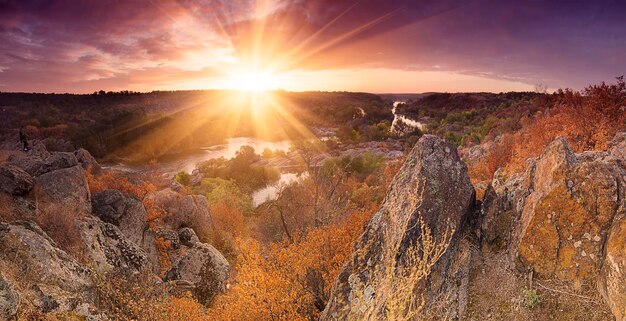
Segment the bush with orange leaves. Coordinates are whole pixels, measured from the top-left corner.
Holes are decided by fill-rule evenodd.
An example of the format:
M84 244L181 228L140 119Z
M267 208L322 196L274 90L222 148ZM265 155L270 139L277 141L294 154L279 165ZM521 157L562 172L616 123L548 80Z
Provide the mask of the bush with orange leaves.
M204 320L212 320L208 316L206 308L200 304L187 292L182 293L178 292L170 285L166 283L155 283L144 276L127 276L98 274L96 284L97 304L102 309L114 320L144 320L148 321L183 320L197 321Z
M569 90L560 90L552 95L552 106L549 111L538 117L514 135L510 169L519 171L527 158L538 156L545 147L558 136L562 136L567 140L574 151L579 152L590 150L606 150L608 143L618 131L626 130L626 86L623 76L617 78L617 84L609 84L603 83L587 87L581 92Z
M210 212L214 227L213 232L212 245L216 247L221 253L227 257L232 257L236 256L237 248L236 239L245 235L245 226L244 215L238 208L235 202L225 199L216 202L210 206Z
M342 222L318 228L309 229L305 236L294 236L294 242L271 243L268 248L263 248L257 241L237 239L239 255L237 259L237 272L233 285L228 292L216 298L209 313L214 320L306 320L317 319L329 296L330 286L340 271L343 264L350 254L354 241L362 232L365 221L371 217L373 210L367 210L348 215Z
M615 84L604 84L590 86L581 91L559 90L547 98L547 104L548 108L532 117L528 117L521 119L522 128L511 135L507 135L494 144L487 156L485 161L474 164L468 169L473 182L479 181L490 180L496 170L500 167L504 167L507 171L516 172L523 170L526 159L538 156L556 137L561 136L565 138L575 152L579 152L591 150L606 150L608 142L612 139L617 132L626 130L626 85L623 77L618 77Z
M141 184L133 184L124 176L113 171L103 171L97 174L92 171L88 171L87 174L88 185L91 193L96 193L106 189L116 189L139 200L143 200L147 194L156 191L156 187L149 183L145 182Z

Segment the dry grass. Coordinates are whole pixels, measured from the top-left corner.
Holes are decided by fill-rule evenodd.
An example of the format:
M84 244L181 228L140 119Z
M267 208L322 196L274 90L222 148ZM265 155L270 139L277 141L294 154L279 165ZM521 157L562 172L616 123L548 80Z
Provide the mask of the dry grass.
M376 296L375 305L357 307L364 312L358 316L357 320L379 320L383 319L396 321L420 320L424 319L423 310L426 302L417 289L425 278L430 274L433 267L447 250L454 232L449 225L439 239L433 237L431 230L420 218L414 226L408 227L409 216L405 222L399 222L395 226L396 230L387 229L385 240L390 243L384 253L378 269L374 273ZM405 235L406 231L419 227L420 231L418 239L406 249L402 249L402 238L398 238L397 235ZM359 302L365 302L365 298L359 296ZM359 284L359 288L364 288L363 284ZM398 253L404 253L400 257ZM380 315L381 311L385 315Z
M555 280L534 280L529 284L528 276L520 273L512 266L506 254L498 254L485 253L472 263L470 279L468 308L463 319L470 320L594 320L613 320L610 310L603 303L595 288L588 286L584 287L580 290L574 290L571 285ZM533 299L534 292L538 297L538 302L528 302Z

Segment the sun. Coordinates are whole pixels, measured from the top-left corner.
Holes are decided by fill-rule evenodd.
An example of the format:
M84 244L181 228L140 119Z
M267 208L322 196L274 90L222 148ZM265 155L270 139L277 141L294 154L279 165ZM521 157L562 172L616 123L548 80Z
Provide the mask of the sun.
M235 73L229 76L228 87L237 90L249 92L263 92L277 89L279 85L279 81L278 77L270 72L264 71L253 71L249 70Z

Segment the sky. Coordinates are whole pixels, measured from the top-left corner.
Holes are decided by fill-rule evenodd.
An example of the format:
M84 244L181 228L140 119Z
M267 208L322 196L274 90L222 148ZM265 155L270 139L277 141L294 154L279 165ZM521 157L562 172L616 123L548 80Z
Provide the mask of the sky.
M524 0L310 0L84 0L0 0L0 91L90 93L98 90L113 91L125 90L140 91L194 89L237 89L244 85L266 89L349 91L388 93L503 91L533 90L540 84L552 89L568 87L578 89L626 74L626 0L567 1L563 0L528 1Z

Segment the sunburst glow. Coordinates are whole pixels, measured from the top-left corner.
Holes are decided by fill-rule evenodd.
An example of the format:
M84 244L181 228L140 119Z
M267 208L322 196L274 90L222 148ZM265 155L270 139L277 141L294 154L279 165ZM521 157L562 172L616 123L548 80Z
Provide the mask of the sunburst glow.
M232 89L250 92L260 92L278 89L280 84L278 76L266 71L260 71L248 70L246 71L236 72L229 76L228 83L228 87Z

